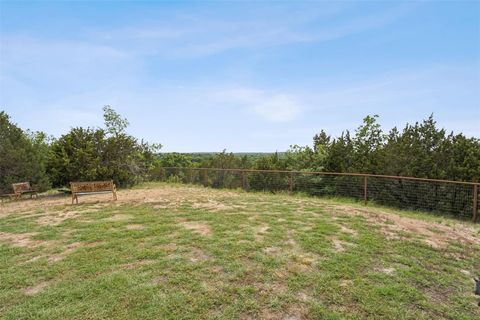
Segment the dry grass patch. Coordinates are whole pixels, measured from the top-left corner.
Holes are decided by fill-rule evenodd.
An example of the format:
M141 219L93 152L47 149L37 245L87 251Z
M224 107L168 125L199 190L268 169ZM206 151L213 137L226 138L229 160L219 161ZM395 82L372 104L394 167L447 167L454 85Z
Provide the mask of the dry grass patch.
M126 214L116 214L112 216L104 219L104 220L113 222L120 221L126 221L130 220L134 218L132 215Z
M76 219L80 217L80 212L82 211L69 211L65 212L52 213L44 215L43 215L37 219L37 223L40 225L48 225L55 226L59 225L65 221L69 219Z
M456 243L480 245L480 238L478 235L478 229L467 226L463 223L454 221L452 226L443 225L436 222L417 219L398 215L393 213L389 213L375 209L360 209L355 206L343 205L335 205L331 207L338 213L361 216L366 218L368 222L374 226L379 226L383 234L389 239L402 240L408 240L400 234L405 233L416 237L419 236L423 238L424 242L435 248L446 248L451 242Z
M309 319L308 314L308 310L304 306L298 305L294 305L285 310L279 310L267 308L261 309L257 314L251 314L241 315L238 319L247 320L253 319L270 320L300 320Z
M199 262L204 261L209 259L209 257L205 254L203 250L197 247L195 247L191 249L189 260L192 262Z
M388 268L378 267L379 268L375 268L374 271L377 272L385 274L390 275L394 274L396 271L396 269L391 267Z
M210 227L206 224L192 221L181 221L180 224L182 226L186 229L203 236L209 236L211 235L211 231Z
M130 224L126 226L126 229L129 230L139 230L144 229L144 226L139 224Z
M51 246L57 242L48 240L37 240L32 238L38 234L38 232L22 233L14 233L0 232L0 241L8 243L13 246L20 247L25 247L30 248L40 246Z
M257 226L254 229L254 237L255 241L260 242L264 241L264 237L267 233L270 227L266 224L261 224L263 225Z
M357 237L358 236L358 232L357 231L347 227L343 225L338 226L340 227L340 231L343 233L349 234L354 237Z
M46 281L42 282L41 282L31 287L29 287L24 290L24 294L28 296L32 296L37 294L44 290L45 288L49 286L50 283Z
M337 239L339 238L333 237L328 237L328 238L331 242L333 246L334 251L337 252L343 252L347 250L350 247L354 246L355 244L348 242Z
M155 260L147 259L141 259L143 260L139 260L132 262L120 265L118 268L119 269L126 270L138 268L138 267L152 264L156 262Z

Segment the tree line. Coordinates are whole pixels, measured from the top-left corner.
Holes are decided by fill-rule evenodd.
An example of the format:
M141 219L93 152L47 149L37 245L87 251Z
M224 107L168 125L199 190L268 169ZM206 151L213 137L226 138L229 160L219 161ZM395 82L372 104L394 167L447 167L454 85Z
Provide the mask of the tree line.
M376 115L364 117L362 124L353 132L345 131L338 137L333 137L322 130L314 136L311 146L292 145L286 152L267 154L236 154L225 151L214 154L159 153L161 145L147 143L126 133L129 122L109 106L104 106L104 126L100 128L89 128L76 127L56 139L42 132L34 132L19 128L4 111L0 112L0 193L11 192L11 183L28 180L39 190L64 187L71 181L83 181L112 179L120 186L131 186L143 181L156 178L165 166L221 168L246 168L251 169L350 172L408 176L465 181L480 181L480 139L450 132L438 127L433 116L414 124L407 124L401 129L394 128L387 132L383 131Z
M387 132L383 131L378 121L378 115L364 117L362 124L352 133L347 130L338 137L333 137L322 130L313 137L312 146L305 146L293 145L286 152L269 154L238 155L225 150L221 153L204 155L196 154L168 153L160 155L161 166L220 168L238 168L268 170L283 170L316 171L351 173L364 173L464 181L475 182L480 180L480 139L473 137L468 137L461 133L455 134L438 127L432 115L423 121L405 125L402 129L394 128Z

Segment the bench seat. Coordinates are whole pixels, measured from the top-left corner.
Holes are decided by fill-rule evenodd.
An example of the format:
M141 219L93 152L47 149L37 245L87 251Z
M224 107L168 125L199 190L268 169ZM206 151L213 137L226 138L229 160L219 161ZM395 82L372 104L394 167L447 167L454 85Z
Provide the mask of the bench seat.
M112 180L108 181L102 181L80 182L70 182L70 187L72 198L72 205L75 201L78 205L78 196L83 195L98 194L113 193L113 200L117 200L116 187Z
M20 183L14 183L12 184L12 188L14 192L14 198L19 198L24 194L30 194L31 199L32 198L34 194L38 198L37 191L31 187L29 182L22 182Z
M98 194L102 194L111 193L111 191L97 191L95 192L78 192L74 194L79 195L85 195Z

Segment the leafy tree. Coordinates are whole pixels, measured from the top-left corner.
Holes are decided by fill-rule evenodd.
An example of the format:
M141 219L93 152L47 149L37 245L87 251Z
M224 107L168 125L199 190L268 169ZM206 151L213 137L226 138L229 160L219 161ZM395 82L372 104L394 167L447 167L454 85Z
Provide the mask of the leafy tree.
M103 107L104 116L103 114L106 132L111 135L116 137L123 133L124 133L125 129L129 126L129 122L126 118L122 118L109 104Z
M380 154L384 139L380 124L377 122L378 114L373 116L368 116L363 119L363 124L357 128L352 142L353 144L353 164L351 171L370 173L377 173Z
M193 159L191 155L190 155L174 152L170 153L165 153L160 155L158 165L162 167L189 167L193 166Z
M55 185L64 186L71 181L87 181L112 179L120 186L130 186L146 179L149 173L154 167L157 160L156 153L162 145L153 145L140 141L124 132L129 122L118 115L111 107L107 106L103 109L106 129L82 128L74 128L68 133L62 136L52 144L52 150L49 165L49 172Z
M325 150L317 144L317 148L313 149L308 146L304 146L293 145L285 154L285 158L284 160L286 169L291 170L321 171L323 170L323 165L326 154Z
M342 132L341 136L333 140L327 152L325 160L325 171L334 172L350 172L354 165L354 148L353 143L348 130L346 132Z
M313 139L313 143L314 151L316 152L320 151L324 152L330 148L331 144L331 136L327 134L324 130L320 130L322 131L320 133L315 135Z
M11 184L17 182L29 181L38 191L43 191L49 188L50 184L45 168L46 164L46 156L48 152L48 142L45 133L26 133L15 124L10 121L10 118L3 110L0 115L0 192L5 193L12 192Z

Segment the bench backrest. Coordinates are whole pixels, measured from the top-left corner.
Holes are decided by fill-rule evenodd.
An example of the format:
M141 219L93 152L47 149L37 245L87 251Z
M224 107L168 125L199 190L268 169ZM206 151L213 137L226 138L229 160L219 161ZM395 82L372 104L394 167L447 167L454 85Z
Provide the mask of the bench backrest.
M115 187L113 181L94 181L90 182L71 182L70 184L71 192L73 193L92 192L109 191L113 191Z
M13 183L12 186L13 190L15 194L19 194L25 191L29 191L32 190L29 182L23 182L19 183Z

